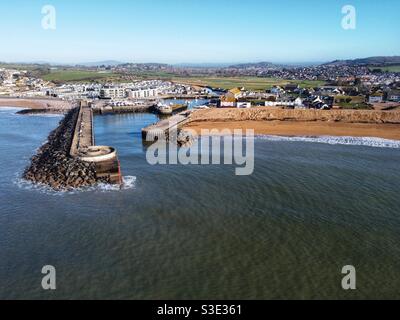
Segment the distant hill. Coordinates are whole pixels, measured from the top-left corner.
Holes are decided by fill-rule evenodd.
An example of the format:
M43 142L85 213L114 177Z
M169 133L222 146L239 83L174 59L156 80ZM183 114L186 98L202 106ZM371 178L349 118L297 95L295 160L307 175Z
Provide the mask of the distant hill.
M259 62L257 63L248 63L232 65L228 68L242 69L257 68L275 68L278 66L270 62Z
M359 59L349 60L336 60L329 63L324 64L324 65L333 66L345 66L343 65L352 66L381 66L400 65L400 56L379 56L377 57L372 57Z
M135 63L129 62L131 63L121 63L118 65L123 66L141 66L158 67L166 67L170 66L170 65L162 63L157 63L153 62L149 63Z
M232 64L230 63L181 63L173 65L174 67L183 68L223 68L228 67Z
M123 64L123 62L112 60L105 60L107 61L90 62L84 63L82 63L76 64L80 66L91 67L106 66L117 66L121 64Z

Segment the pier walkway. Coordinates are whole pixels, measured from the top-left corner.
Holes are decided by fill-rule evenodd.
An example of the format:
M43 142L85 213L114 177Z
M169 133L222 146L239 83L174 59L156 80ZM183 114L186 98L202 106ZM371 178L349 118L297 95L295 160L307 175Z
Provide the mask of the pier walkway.
M73 157L77 157L81 151L86 151L90 147L94 146L95 142L93 126L93 113L87 102L82 101L80 104L80 108L76 124L70 151L70 155Z
M192 111L186 111L159 122L142 129L142 137L144 141L149 142L153 142L164 137L168 139L168 132L172 130L178 130L179 127L183 125L187 122Z
M96 178L100 181L107 181L114 184L122 184L122 179L119 160L115 149L111 147L101 146L96 146L95 141L94 126L93 111L86 101L81 101L70 150L70 156L74 158L78 158L85 162L94 163L96 170Z

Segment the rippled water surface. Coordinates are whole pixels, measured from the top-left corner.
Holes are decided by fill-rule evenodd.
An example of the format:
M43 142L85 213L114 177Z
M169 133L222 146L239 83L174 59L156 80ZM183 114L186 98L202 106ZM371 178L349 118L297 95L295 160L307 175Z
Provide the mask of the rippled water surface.
M141 128L156 121L156 116L148 114L96 117L96 144L112 145L118 149L126 185L122 190L102 186L72 193L56 193L21 181L19 177L38 147L45 142L50 131L56 127L61 117L15 116L15 109L0 109L0 298L27 298L50 299L70 298L109 299L207 299L400 298L400 196L400 150L397 142L324 139L257 138L255 145L255 170L252 176L235 176L234 166L150 166L146 160L140 132ZM351 264L357 268L357 291L347 293L341 289L341 267ZM53 264L57 270L57 291L48 293L41 290L41 267Z

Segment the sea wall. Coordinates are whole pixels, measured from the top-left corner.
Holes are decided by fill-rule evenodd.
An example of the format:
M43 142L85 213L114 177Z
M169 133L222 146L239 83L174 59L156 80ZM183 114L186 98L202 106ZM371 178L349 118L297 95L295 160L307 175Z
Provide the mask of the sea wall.
M152 110L153 105L151 104L146 104L148 105L127 106L120 106L116 107L106 106L96 106L92 108L94 114L123 114L142 113L151 112Z
M31 164L25 171L23 176L26 180L41 184L46 185L56 190L66 190L93 185L100 180L96 178L96 172L94 164L84 162L76 158L71 157L69 153L79 112L79 108L75 108L68 112L57 128L48 136L48 142L41 147L36 155L31 160Z
M189 122L216 121L222 122L227 121L296 121L305 122L316 121L339 122L349 123L392 124L400 124L400 111L384 111L350 110L295 110L260 107L262 108L242 109L211 109L197 110L191 114Z

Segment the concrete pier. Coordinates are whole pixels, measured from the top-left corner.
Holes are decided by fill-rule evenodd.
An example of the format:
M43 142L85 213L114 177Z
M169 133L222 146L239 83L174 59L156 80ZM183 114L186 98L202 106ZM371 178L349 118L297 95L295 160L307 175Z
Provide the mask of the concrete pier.
M88 148L95 145L94 133L93 126L93 113L86 102L81 102L80 108L71 145L70 153L71 157L77 157L80 151L86 150Z
M187 111L179 114L166 119L142 129L142 137L144 141L148 142L152 142L156 141L162 137L168 138L168 132L172 130L178 130L180 126L184 125L189 119L189 117L192 111Z
M96 178L102 181L108 181L113 184L122 184L122 180L120 166L116 150L112 147L100 146L95 145L93 110L91 109L86 101L82 101L80 104L80 108L71 145L70 156L74 158L78 158L82 161L95 164Z

